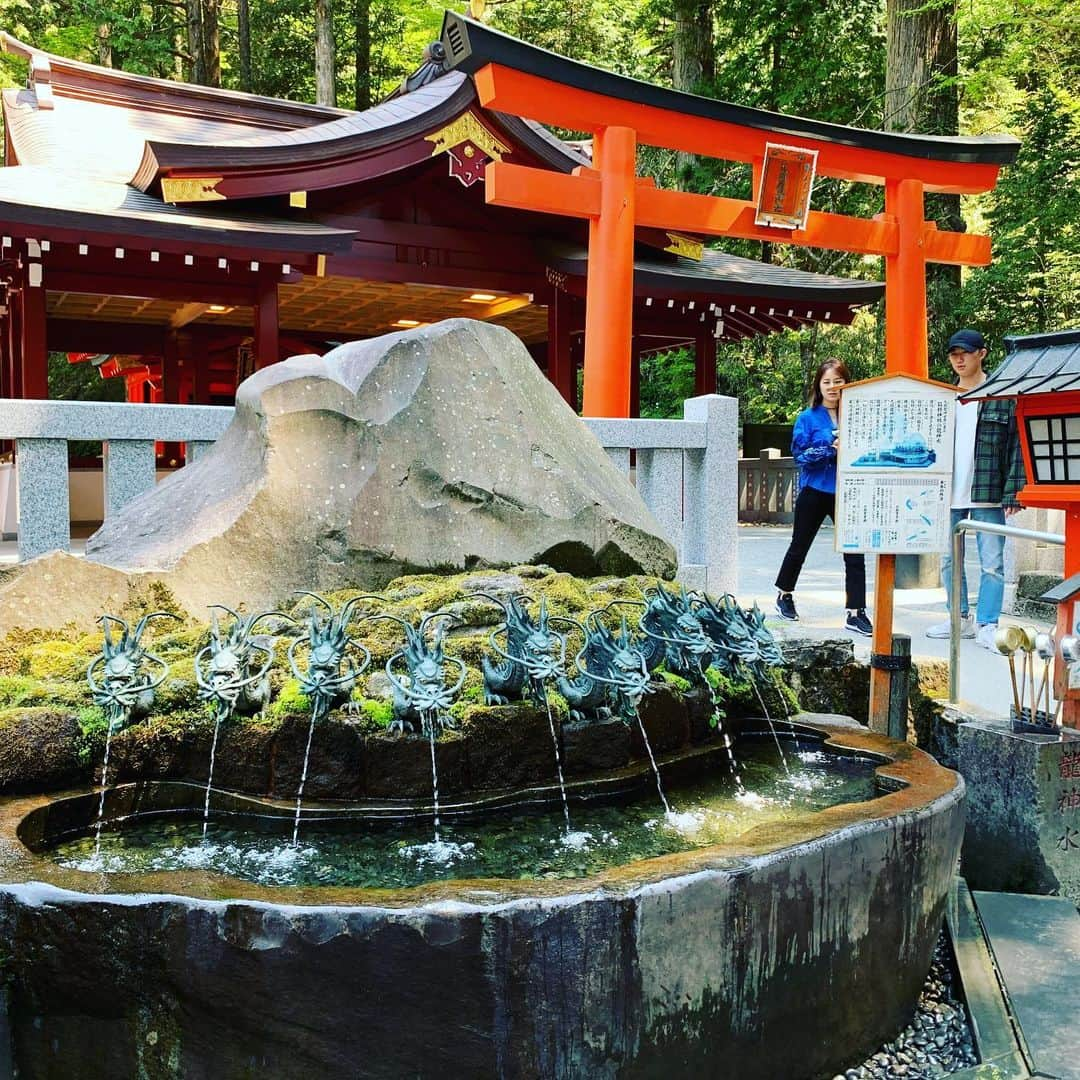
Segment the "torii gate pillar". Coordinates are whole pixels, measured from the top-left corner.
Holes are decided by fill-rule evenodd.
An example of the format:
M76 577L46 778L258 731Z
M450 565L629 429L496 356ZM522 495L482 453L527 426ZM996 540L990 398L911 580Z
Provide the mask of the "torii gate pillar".
M618 125L599 130L594 137L594 166L599 172L601 182L599 216L589 218L589 249L586 302L585 371L583 415L597 417L623 417L629 415L631 387L631 339L632 335L636 174L636 131Z

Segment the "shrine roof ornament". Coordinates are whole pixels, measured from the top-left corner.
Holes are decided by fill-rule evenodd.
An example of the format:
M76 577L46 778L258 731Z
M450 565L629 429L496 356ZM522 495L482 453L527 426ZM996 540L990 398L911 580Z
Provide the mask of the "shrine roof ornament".
M981 386L962 396L964 401L1001 397L1015 397L1031 393L1045 394L1080 389L1080 328L1042 334L1008 337L1004 339L1006 358Z
M999 167L1013 162L1021 144L1010 135L937 136L867 130L732 104L658 86L581 63L537 47L452 12L445 13L442 36L449 66L472 74L484 106L518 113L542 122L593 130L606 124L635 128L640 142L679 148L702 155L749 161L757 155L761 135L822 151L819 174L880 183L890 177L888 156L909 159L902 168L905 176L923 181L929 190L978 191L991 187ZM715 137L722 131L733 135L740 129L757 137L753 141ZM958 179L956 166L971 166L968 175ZM934 164L951 166L947 174ZM912 160L925 162L921 169Z

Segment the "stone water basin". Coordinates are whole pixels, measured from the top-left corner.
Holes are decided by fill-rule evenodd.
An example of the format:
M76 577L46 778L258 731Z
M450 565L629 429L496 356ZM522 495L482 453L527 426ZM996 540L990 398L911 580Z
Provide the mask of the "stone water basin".
M962 833L962 781L916 749L873 735L841 718L799 717L804 752L864 766L864 790L830 807L807 806L696 844L660 823L638 831L661 839L660 848L628 844L636 858L617 866L583 862L533 867L528 881L493 872L499 862L480 866L487 877L435 874L425 883L379 888L319 883L318 872L297 874L295 885L266 884L193 866L112 873L76 869L87 851L47 852L54 841L86 829L94 796L7 800L0 837L0 928L7 943L6 1022L20 1077L67 1077L73 1060L85 1077L522 1076L599 1077L692 1075L772 1078L821 1076L888 1039L910 1016L933 951ZM616 797L644 807L651 774L638 770L573 792L574 829L604 829L590 814L609 814ZM109 813L151 810L173 830L161 809L202 806L195 784L139 784L114 792ZM715 746L663 759L675 809L682 811L680 773L699 773ZM381 807L382 815L406 819L403 839L430 838L430 816L417 807ZM445 823L449 838L464 844L478 806L460 802ZM490 802L504 821L540 795L521 793ZM318 845L341 808L313 807ZM239 797L222 807L252 814L252 800ZM284 838L270 830L262 838L281 847Z

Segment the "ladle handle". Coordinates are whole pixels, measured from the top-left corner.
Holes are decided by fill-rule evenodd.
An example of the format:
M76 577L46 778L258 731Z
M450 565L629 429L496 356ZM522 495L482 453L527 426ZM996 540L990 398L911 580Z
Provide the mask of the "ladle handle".
M1022 721L1022 713L1020 701L1020 696L1023 691L1018 691L1015 662L1015 657L1013 653L1009 653L1007 657L1010 671L1014 707L1018 721Z

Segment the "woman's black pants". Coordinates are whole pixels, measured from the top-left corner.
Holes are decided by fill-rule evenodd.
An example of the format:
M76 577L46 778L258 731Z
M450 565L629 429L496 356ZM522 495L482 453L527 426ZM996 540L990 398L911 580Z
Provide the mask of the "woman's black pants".
M802 487L795 505L792 539L780 568L775 584L781 592L793 592L810 547L826 517L835 521L835 495L810 487ZM846 608L857 609L866 607L866 583L865 560L863 554L844 554L845 570Z

